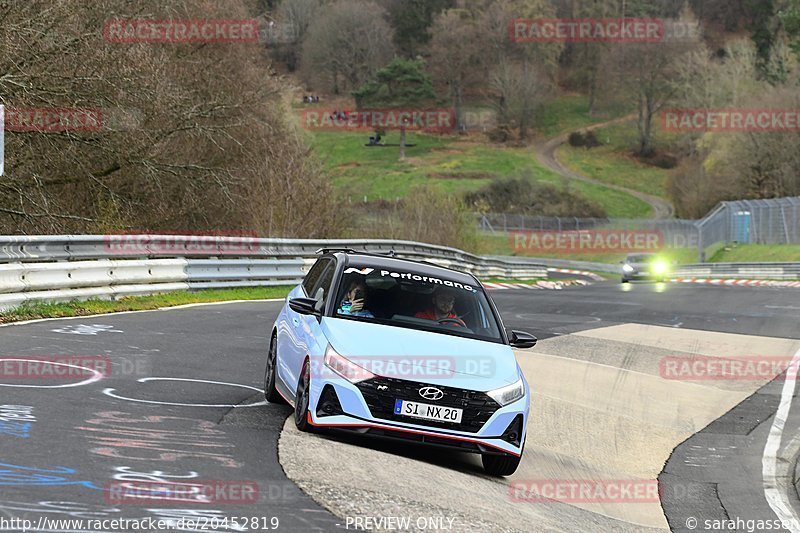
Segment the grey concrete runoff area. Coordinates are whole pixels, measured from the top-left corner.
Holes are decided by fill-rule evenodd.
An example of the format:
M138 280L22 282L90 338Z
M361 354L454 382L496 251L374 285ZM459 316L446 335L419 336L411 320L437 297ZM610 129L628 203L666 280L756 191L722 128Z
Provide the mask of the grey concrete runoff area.
M307 434L295 430L289 406L265 403L262 391L269 329L284 301L232 302L153 311L40 321L0 327L0 451L0 529L47 532L160 530L179 531L331 531L367 529L389 531L747 531L749 525L799 531L795 468L800 447L800 403L789 363L800 356L800 304L795 291L774 288L635 283L625 286L609 281L555 291L503 290L491 292L507 326L537 334L540 343L516 354L533 390L524 459L514 476L496 479L483 473L478 456L333 433ZM690 379L668 365L675 361L723 362L756 356L776 361L775 373L732 379ZM149 484L186 486L184 497L173 501L119 499L127 488ZM37 377L17 375L19 359L50 358ZM532 488L577 486L590 492L557 491L547 498L531 498ZM190 487L213 487L217 497L210 503ZM99 364L107 365L107 373L88 370ZM150 526L134 529L132 519Z

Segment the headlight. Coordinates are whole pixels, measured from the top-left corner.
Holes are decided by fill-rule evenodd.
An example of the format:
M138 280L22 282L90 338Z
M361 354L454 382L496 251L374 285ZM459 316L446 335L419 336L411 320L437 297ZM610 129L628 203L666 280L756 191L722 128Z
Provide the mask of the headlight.
M374 374L349 360L334 350L330 344L329 344L326 350L324 361L326 366L334 372L352 383L357 383L374 377Z
M622 268L623 271L626 272L633 272L634 270L634 269L631 265L627 264L624 264Z
M652 266L653 273L658 274L666 274L669 268L666 262L660 260L654 262Z
M503 406L507 405L523 397L524 395L524 384L521 377L518 381L513 384L490 391L486 393L499 404Z

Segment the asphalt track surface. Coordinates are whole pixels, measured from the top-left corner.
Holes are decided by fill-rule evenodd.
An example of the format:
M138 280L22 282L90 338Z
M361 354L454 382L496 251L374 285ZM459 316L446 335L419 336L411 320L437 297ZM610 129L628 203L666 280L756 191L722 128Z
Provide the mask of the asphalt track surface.
M429 520L446 517L439 530L548 531L637 531L684 530L687 517L708 518L776 518L766 498L762 467L764 450L780 403L783 375L773 381L682 383L658 377L658 358L675 354L726 356L730 353L790 357L800 346L798 290L607 282L555 291L508 290L492 292L507 327L527 330L542 339L537 347L517 355L535 391L524 464L510 481L484 476L475 456L339 436L298 434L287 420L289 407L264 403L261 391L269 329L283 302L252 302L194 306L165 310L35 322L0 328L0 357L7 366L20 358L82 356L76 367L110 362L110 371L101 379L91 371L75 369L72 376L55 376L41 368L38 375L9 377L9 366L0 385L0 518L28 518L39 531L121 531L125 528L43 523L39 519L172 519L170 531L208 531L213 516L217 531L269 530L277 516L280 531L331 531L352 529L356 517L407 516ZM662 502L513 502L508 483L528 479L614 479L661 480ZM175 487L176 501L120 500L120 487L147 487L147 482ZM792 401L777 454L789 462L796 455L800 402ZM186 488L189 484L218 492L211 504ZM201 519L194 524L177 521L182 517ZM781 485L791 495L794 487Z

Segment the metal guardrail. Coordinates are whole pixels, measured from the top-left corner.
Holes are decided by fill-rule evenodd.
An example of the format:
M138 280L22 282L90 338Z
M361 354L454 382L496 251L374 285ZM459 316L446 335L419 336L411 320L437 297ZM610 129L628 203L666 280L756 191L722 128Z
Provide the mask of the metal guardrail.
M621 273L621 265L615 264L602 263L573 260L566 260L547 258L536 258L527 259L532 263L543 265L547 267L560 268L566 269L594 271L606 273ZM513 258L502 256L493 256L501 260L511 259Z
M689 278L749 279L799 280L800 280L800 262L788 262L786 263L706 263L683 265L678 266L673 274L674 277Z
M337 247L379 252L392 250L399 257L424 260L444 266L470 272L480 278L534 279L547 277L546 266L523 260L479 257L457 249L408 241L370 240L266 239L243 237L144 235L79 235L75 236L0 236L0 311L31 301L62 301L91 298L112 298L178 290L279 285L290 285L299 283L310 265L316 260L318 248Z
M36 263L12 263L0 264L0 309L5 310L29 301L49 301L56 302L76 299L99 298L112 298L178 290L189 288L186 272L186 259L129 260L106 260Z
M800 262L777 262L773 263L703 263L679 265L672 271L672 277L679 278L700 278L772 280L800 280ZM592 271L608 273L621 273L621 266L617 264L611 264L544 258L529 258L530 261L550 267ZM501 255L497 259L505 259Z

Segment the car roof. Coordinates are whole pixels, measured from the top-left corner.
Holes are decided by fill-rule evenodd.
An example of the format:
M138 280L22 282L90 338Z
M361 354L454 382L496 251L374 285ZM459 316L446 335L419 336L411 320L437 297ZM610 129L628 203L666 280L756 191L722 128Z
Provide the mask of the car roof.
M347 264L357 264L389 270L395 271L412 270L416 273L429 276L444 276L451 280L475 286L477 279L472 275L468 273L436 265L432 263L363 252L333 252L334 254L347 257Z
M653 253L641 252L638 252L634 253L630 253L625 257L640 257L644 256L649 257L654 257L658 254Z

